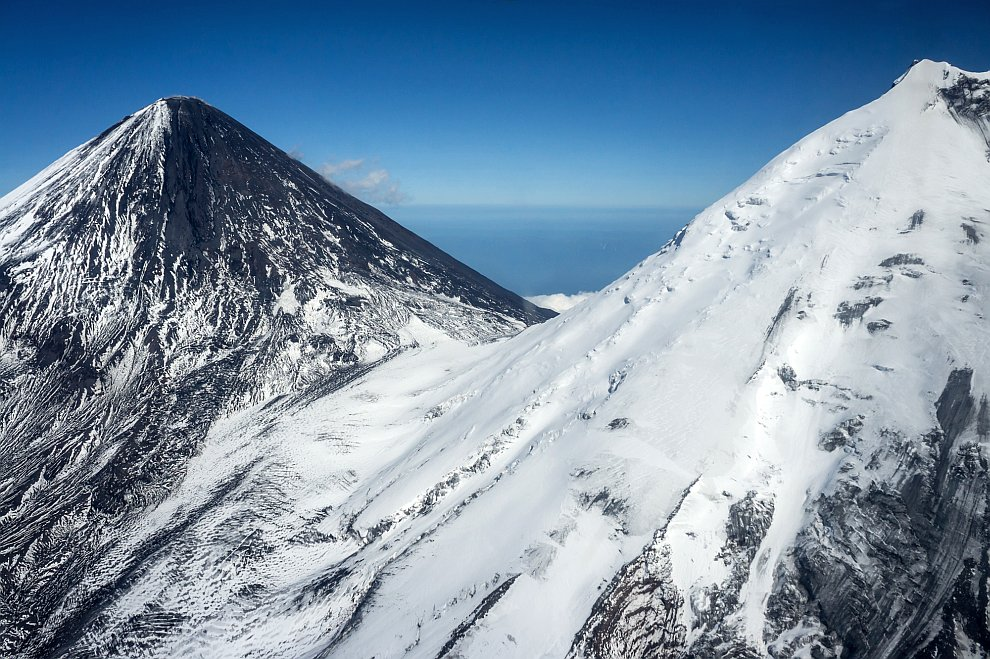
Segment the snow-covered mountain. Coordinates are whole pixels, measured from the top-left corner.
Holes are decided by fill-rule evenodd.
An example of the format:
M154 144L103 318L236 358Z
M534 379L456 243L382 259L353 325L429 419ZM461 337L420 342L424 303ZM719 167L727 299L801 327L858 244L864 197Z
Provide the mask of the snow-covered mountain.
M153 498L126 497L131 513L91 556L86 571L72 572L52 560L35 570L29 552L2 575L4 585L68 573L66 590L35 589L33 595L53 613L23 626L26 652L111 657L905 657L986 656L990 647L987 441L990 437L990 340L985 313L990 282L990 77L926 61L916 64L886 95L809 135L694 220L668 245L601 292L559 316L507 340L470 345L449 332L414 321L416 344L325 394L272 397L265 391L219 410L173 486ZM79 527L64 523L41 548L52 555ZM24 532L26 519L6 516L3 537ZM114 394L112 379L80 404ZM58 487L44 472L35 489Z
M203 440L214 424L237 410L263 405L268 410L304 405L417 344L421 337L443 336L469 343L492 341L554 315L508 292L329 183L223 113L195 98L160 99L74 150L0 201L0 610L0 655L79 655L73 647L111 601L122 594L173 541L247 481L248 473L214 473L224 484L192 507L178 510L135 546L135 534L169 506L171 490L185 478L190 460L201 460Z

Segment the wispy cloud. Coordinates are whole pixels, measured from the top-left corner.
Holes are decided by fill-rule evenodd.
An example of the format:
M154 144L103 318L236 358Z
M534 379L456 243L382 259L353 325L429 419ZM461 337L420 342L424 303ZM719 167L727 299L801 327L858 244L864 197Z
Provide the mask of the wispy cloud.
M560 293L554 294L529 296L525 298L539 306L553 310L553 311L562 312L578 304L591 297L595 293L587 292L581 292L571 295Z
M364 159L350 159L335 163L326 163L321 167L320 172L324 177L329 178L348 172L362 168L364 164Z
M408 195L401 191L399 181L393 179L386 169L369 165L364 159L348 159L337 162L328 162L320 167L319 171L325 178L351 194L369 203L398 204L408 201Z

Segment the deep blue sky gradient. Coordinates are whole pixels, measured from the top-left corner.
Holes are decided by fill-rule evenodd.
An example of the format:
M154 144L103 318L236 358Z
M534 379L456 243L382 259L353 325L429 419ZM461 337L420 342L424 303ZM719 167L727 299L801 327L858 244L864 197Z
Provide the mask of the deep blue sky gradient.
M4 0L0 5L0 194L6 193L67 150L93 136L123 116L165 95L186 94L202 97L313 166L356 157L388 170L412 203L603 206L706 206L746 178L775 154L828 120L881 94L914 58L944 59L971 70L990 70L990 2L683 2L659 3L506 1L416 2L164 2L28 2Z

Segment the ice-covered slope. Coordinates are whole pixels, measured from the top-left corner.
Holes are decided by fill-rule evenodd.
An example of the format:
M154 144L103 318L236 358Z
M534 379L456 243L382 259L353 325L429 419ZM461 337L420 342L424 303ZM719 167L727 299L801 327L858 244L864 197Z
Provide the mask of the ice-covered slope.
M557 318L504 341L469 348L423 326L418 345L328 396L311 400L282 399L237 412L213 427L176 491L136 519L91 573L60 604L59 616L70 616L82 594L100 592L98 602L52 645L76 656L431 657L907 657L982 656L990 644L987 622L987 442L990 426L986 308L990 280L987 226L990 219L990 77L926 61L918 64L883 97L811 134L698 217L665 248L600 293ZM101 585L119 562L136 555L142 558L110 588Z
M136 516L161 507L214 422L237 410L264 402L314 399L435 333L470 343L497 339L552 315L494 284L329 183L228 116L195 98L168 98L148 106L68 154L0 202L0 654L47 655L70 641L106 601L140 573L146 560L211 507L208 499L175 513L153 538L123 554L116 550ZM218 474L230 488L242 474ZM115 562L96 567L109 554Z

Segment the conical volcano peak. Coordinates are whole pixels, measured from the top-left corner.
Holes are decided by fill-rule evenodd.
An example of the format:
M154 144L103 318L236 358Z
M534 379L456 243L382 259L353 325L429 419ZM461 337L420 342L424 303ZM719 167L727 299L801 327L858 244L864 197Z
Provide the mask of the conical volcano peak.
M108 152L117 152L123 159L146 158L163 153L172 158L209 158L211 153L226 152L236 160L262 160L280 157L281 151L229 115L199 98L190 96L172 96L159 99L126 117L80 148L101 162L105 161ZM248 154L260 148L264 153ZM256 173L263 175L263 169Z
M232 142L246 139L268 145L266 141L242 124L216 107L199 98L191 96L171 96L159 99L128 116L96 138L95 143L108 138L112 140L124 138L128 140L127 149L131 151L149 148L159 149L163 140L171 141L174 146L177 140L206 139L206 143L200 147L203 153L227 147L237 149L244 146ZM152 134L159 139L148 139Z
M471 270L339 188L223 112L197 98L182 96L159 99L68 154L0 204L10 211L0 215L0 229L9 228L0 244L16 261L51 247L70 252L85 244L106 245L107 252L132 262L145 279L159 282L155 295L172 298L177 281L249 277L253 291L264 299L276 298L286 280L322 281L326 272L338 279L351 274L470 301L512 318L518 311L530 322L545 319L547 314ZM90 251L86 261L90 278L112 267L108 254Z
M152 104L175 104L184 102L188 102L203 105L210 107L214 107L204 100L198 97L189 95L173 95L160 98Z
M199 97L184 95L174 95L160 98L137 111L130 117L137 117L144 116L150 113L175 113L181 109L188 112L199 112L216 113L227 116L214 106Z
M178 127L188 129L195 124L195 119L213 123L220 123L235 126L240 130L251 132L245 126L215 106L198 97L183 95L177 95L160 98L134 115L149 116L158 115L179 120Z
M361 362L403 342L398 336L413 315L438 330L472 341L496 338L553 315L495 284L343 191L224 113L194 97L171 97L154 102L71 152L0 202L0 295L8 294L26 317L45 318L49 328L66 320L82 334L122 323L113 310L141 320L132 331L154 337L155 350L167 354L193 335L204 341L247 341L276 319L297 326L297 336L336 336L319 344L332 347L330 358L313 349L316 371L329 371L339 362ZM101 346L91 346L73 358L105 360ZM198 320L178 332L175 327L194 318ZM387 318L378 314L381 308L391 309ZM275 389L292 388L285 379ZM79 308L89 309L83 321Z

